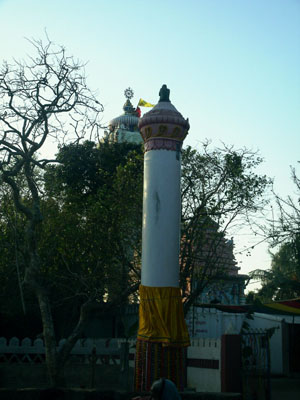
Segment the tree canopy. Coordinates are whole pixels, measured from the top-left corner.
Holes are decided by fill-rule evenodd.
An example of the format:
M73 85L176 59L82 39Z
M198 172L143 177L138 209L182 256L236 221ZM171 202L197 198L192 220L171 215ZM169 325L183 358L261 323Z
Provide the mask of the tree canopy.
M24 281L33 291L38 302L42 321L46 348L46 360L52 384L57 382L59 366L72 347L82 328L86 313L86 308L82 306L78 325L61 350L60 354L57 353L55 332L48 290L43 274L43 265L39 248L39 233L44 220L42 199L43 193L42 174L48 164L54 161L46 157L42 151L46 142L53 141L60 143L67 141L78 142L84 137L96 134L99 127L99 115L104 109L87 85L84 70L84 65L68 55L63 47L56 46L48 40L47 42L33 41L34 54L23 61L16 61L12 64L4 62L0 71L0 183L10 190L15 208L24 218L23 245L16 250L15 254L22 255L24 270Z
M188 147L183 151L182 160L182 232L181 255L181 285L183 289L185 311L187 312L191 305L208 284L216 280L220 281L234 270L235 261L233 257L229 262L225 256L226 238L228 234L250 221L255 214L263 210L267 202L265 194L271 182L269 178L256 174L256 167L262 162L262 158L255 153L246 149L236 149L232 147L224 146L222 148L212 149L209 143L205 142L200 152Z
M263 233L270 244L271 264L271 268L266 270L259 269L255 270L250 273L251 278L256 279L261 281L262 287L253 295L260 298L264 301L293 299L300 296L300 181L296 173L296 169L291 167L291 177L296 189L294 197L290 195L285 198L274 193L275 203L277 207L275 216L260 227Z
M139 279L140 273L138 268L141 243L142 165L143 160L141 146L131 144L103 143L97 146L91 142L86 142L81 145L71 145L62 147L57 156L60 163L47 169L45 176L46 207L50 205L48 218L49 224L43 224L48 230L41 235L46 241L44 248L45 253L44 257L48 267L50 260L58 271L57 279L63 270L70 272L66 276L69 292L72 286L73 297L83 292L89 298L94 290L93 298L99 303L112 303L118 305L127 303L132 292L131 287L137 288L136 283ZM54 255L50 249L55 249Z

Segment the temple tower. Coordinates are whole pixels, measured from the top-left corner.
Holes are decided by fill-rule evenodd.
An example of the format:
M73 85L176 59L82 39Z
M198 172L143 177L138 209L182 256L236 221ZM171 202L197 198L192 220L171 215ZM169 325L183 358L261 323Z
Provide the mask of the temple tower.
M139 112L137 108L133 107L131 100L135 94L131 88L127 88L124 92L126 99L123 109L124 113L119 116L114 118L109 122L108 129L105 133L103 140L107 140L110 142L126 143L130 143L141 144L143 141L140 134L138 127L139 117Z
M137 341L135 379L135 389L139 391L149 390L153 381L161 377L169 378L182 390L186 382L185 368L186 348L189 344L189 337L183 313L182 301L179 286L179 262L181 199L180 188L181 154L182 143L188 132L189 124L169 101L169 90L164 84L159 93L160 99L157 105L140 119L139 126L144 143L144 186L143 211L142 271L140 293L139 328Z

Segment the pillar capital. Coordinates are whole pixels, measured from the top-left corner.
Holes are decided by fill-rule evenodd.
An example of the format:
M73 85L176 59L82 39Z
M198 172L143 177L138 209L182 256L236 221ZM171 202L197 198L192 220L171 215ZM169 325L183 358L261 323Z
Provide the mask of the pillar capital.
M168 150L175 150L179 147L171 144L172 141L182 143L186 136L190 127L188 119L184 119L183 117L172 104L169 100L169 91L168 96L162 97L167 89L165 85L160 91L160 100L155 107L141 118L138 125L145 144L145 150L165 148ZM147 146L147 142L151 142L151 146ZM161 93L163 88L165 89L162 95ZM157 141L157 144L153 143Z

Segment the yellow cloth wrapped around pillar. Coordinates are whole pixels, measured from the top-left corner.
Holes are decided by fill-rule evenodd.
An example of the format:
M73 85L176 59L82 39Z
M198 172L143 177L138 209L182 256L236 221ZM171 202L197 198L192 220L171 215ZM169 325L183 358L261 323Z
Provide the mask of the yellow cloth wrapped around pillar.
M189 335L184 317L182 301L180 290L179 288L171 287L152 287L140 285L139 292L140 296L139 317L139 328L137 337L138 339L152 342L159 342L169 346L174 346L185 347L190 345Z

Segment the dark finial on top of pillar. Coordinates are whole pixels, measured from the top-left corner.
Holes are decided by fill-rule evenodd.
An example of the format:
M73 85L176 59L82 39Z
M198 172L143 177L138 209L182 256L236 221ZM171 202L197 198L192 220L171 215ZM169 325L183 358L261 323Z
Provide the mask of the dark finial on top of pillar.
M160 96L159 102L170 102L169 95L170 97L170 89L167 88L167 85L164 84L161 88L159 92L159 96Z

